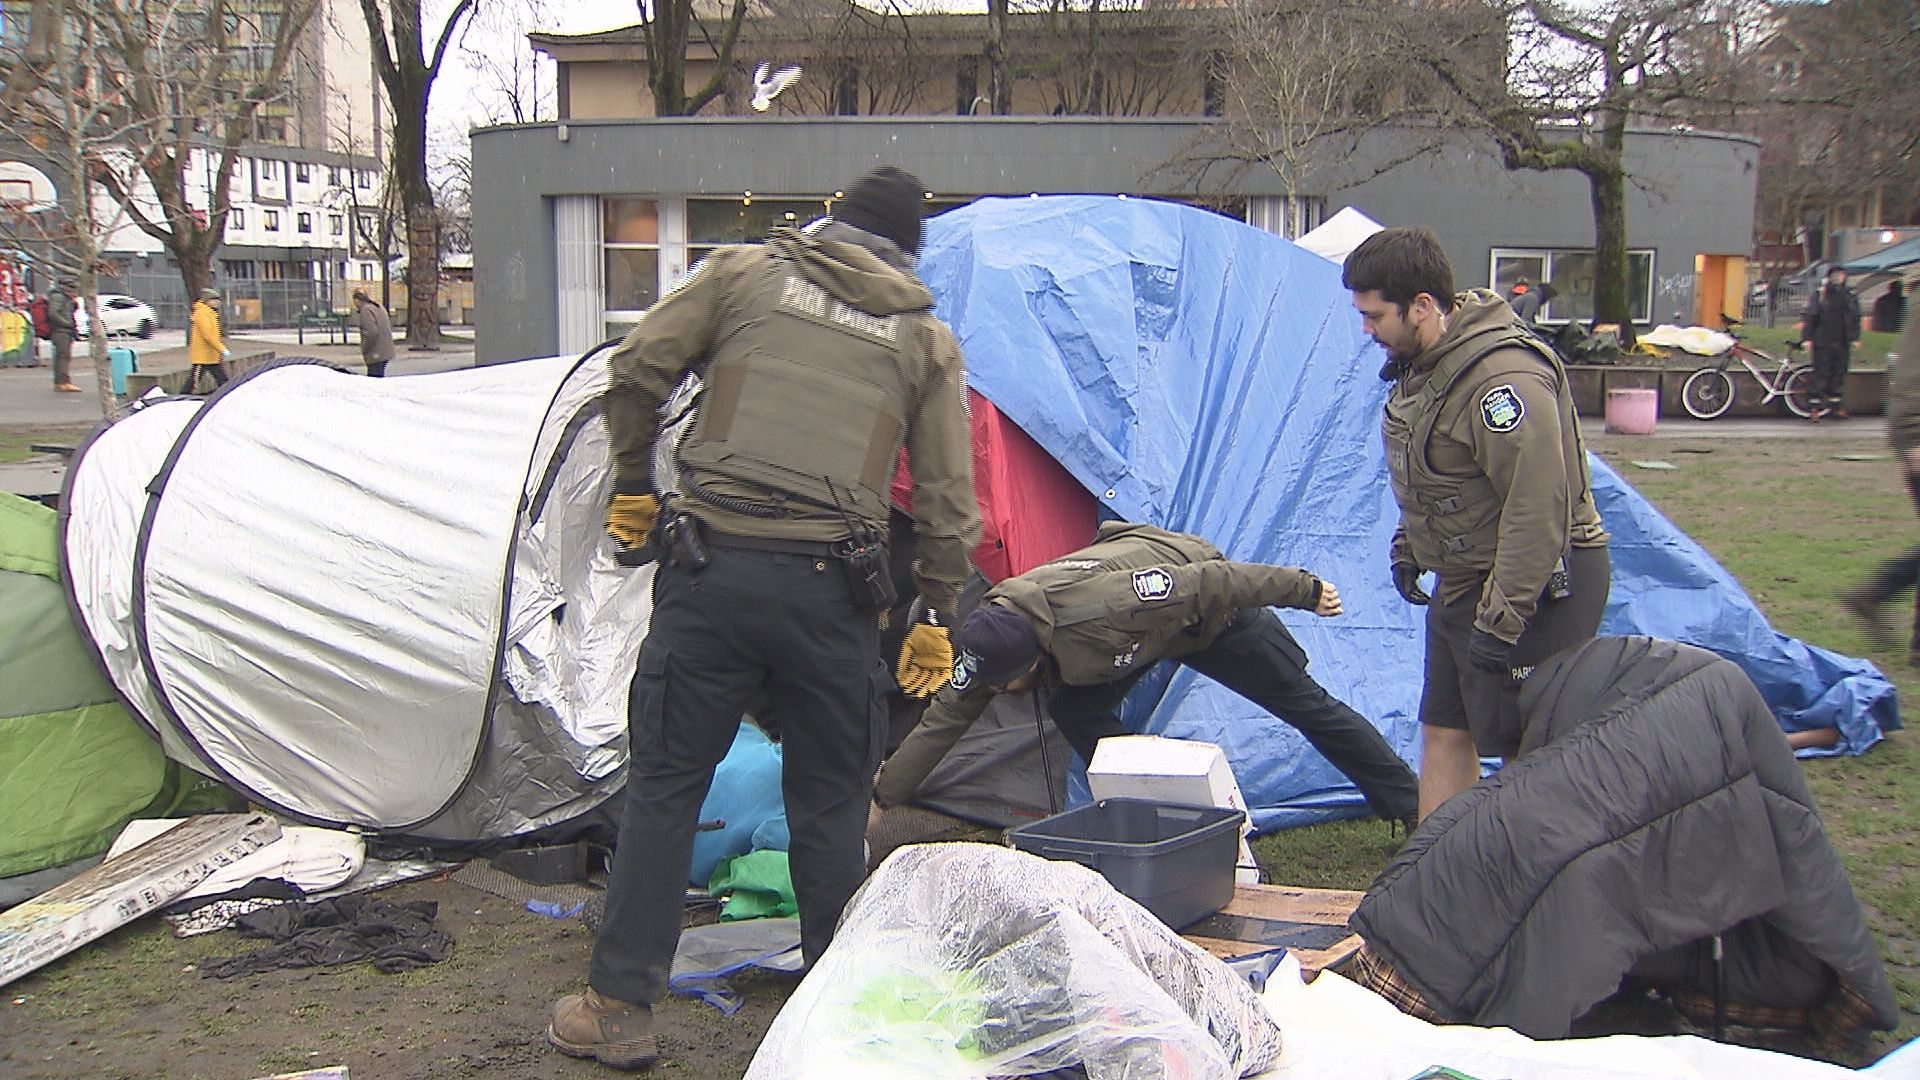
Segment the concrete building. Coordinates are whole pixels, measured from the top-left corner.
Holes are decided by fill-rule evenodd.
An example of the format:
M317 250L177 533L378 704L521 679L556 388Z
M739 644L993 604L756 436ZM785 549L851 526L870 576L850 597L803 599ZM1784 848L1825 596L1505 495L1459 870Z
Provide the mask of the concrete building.
M1205 120L1061 117L748 119L727 117L548 123L475 131L474 246L478 358L483 362L578 351L618 334L713 245L759 238L772 225L803 222L824 213L835 189L875 163L901 163L929 184L934 211L982 196L1039 193L1116 193L1209 203L1259 225L1284 213L1288 202L1275 175L1248 173L1232 184L1197 192L1160 167L1197 133ZM1425 224L1440 234L1464 286L1505 284L1518 274L1567 284L1555 316L1584 316L1578 283L1591 281L1591 214L1586 182L1574 173L1507 173L1489 151L1465 144L1373 176L1366 162L1392 160L1392 138L1380 135L1349 166L1354 183L1328 190L1326 212L1351 205L1388 224ZM1696 309L1696 281L1717 263L1737 298L1746 283L1739 262L1750 243L1755 143L1742 137L1641 131L1630 136L1629 155L1640 183L1629 190L1629 249L1635 276L1635 314L1646 321L1690 321Z
M1431 134L1375 130L1352 145L1320 147L1290 185L1273 169L1205 164L1203 148L1234 120L1228 73L1190 30L1167 22L1211 17L1196 8L1151 6L1104 25L1100 56L1086 56L1072 30L1053 38L1044 19L1008 31L1012 85L1002 88L1006 115L980 115L989 89L980 56L983 16L911 15L912 34L830 18L767 16L748 22L718 97L693 117L654 117L643 44L635 28L578 36L530 34L532 44L557 62L558 122L477 130L472 137L476 313L482 362L581 350L622 332L706 251L825 214L837 188L876 163L899 163L925 180L934 214L983 196L1071 193L1125 194L1195 203L1285 235L1297 235L1349 204L1387 224L1425 224L1441 235L1463 287L1552 280L1561 294L1544 313L1549 321L1591 317L1592 215L1588 183L1578 173L1508 173L1493 147L1460 135L1433 152L1412 154ZM1741 309L1751 237L1758 144L1741 136L1646 129L1629 136L1628 242L1635 322L1687 322ZM762 61L806 64L809 74L762 113L748 111L752 67ZM687 84L697 86L718 69L710 45L689 45ZM1380 93L1407 93L1389 78Z

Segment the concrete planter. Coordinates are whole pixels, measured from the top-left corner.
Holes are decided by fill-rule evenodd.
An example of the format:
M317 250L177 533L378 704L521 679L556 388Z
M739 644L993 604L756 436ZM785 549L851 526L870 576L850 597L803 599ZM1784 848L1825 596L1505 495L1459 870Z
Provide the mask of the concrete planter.
M1688 376L1701 365L1664 367L1619 365L1572 366L1567 368L1576 408L1582 417L1603 417L1608 390L1632 388L1651 388L1660 390L1661 416L1686 417L1680 394ZM1888 377L1887 369L1850 369L1845 388L1846 410L1855 415L1879 415L1884 412ZM1736 366L1732 371L1738 397L1727 415L1757 417L1787 414L1780 399L1763 406L1764 392L1745 371Z

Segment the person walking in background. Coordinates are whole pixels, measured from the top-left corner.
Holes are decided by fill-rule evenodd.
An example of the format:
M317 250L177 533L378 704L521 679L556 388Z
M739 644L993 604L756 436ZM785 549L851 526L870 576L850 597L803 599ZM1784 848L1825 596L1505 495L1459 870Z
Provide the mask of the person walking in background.
M1390 579L1407 603L1427 607L1419 802L1422 817L1478 781L1480 756L1513 757L1520 745L1519 684L1544 658L1595 636L1611 586L1607 537L1596 508L1567 375L1552 350L1518 323L1510 306L1489 289L1453 294L1453 270L1436 236L1424 228L1388 228L1364 241L1346 260L1342 278L1367 331L1389 356L1379 375L1392 384L1382 423L1391 486L1402 516L1390 549ZM1433 597L1419 583L1428 569L1439 576Z
M189 395L210 394L228 381L224 365L230 354L222 333L219 309L221 298L217 290L206 288L201 291L190 316L189 343L190 374L184 391Z
M396 356L389 315L383 306L374 300L363 290L356 290L353 294L360 338L361 354L369 377L384 377L388 365Z
M1810 421L1817 422L1830 415L1837 419L1849 418L1844 406L1844 392L1851 345L1860 338L1861 314L1857 297L1847 286L1847 271L1834 265L1827 272L1824 287L1810 298L1801 320L1800 341L1812 355L1812 373L1809 391Z
M721 247L652 309L608 357L609 381L603 400L614 475L606 528L625 553L659 552L649 624L629 693L631 761L619 838L585 992L556 1001L545 1036L560 1052L623 1068L645 1067L659 1055L651 1007L665 996L679 931L698 811L752 696L763 693L783 739L782 787L791 831L791 868L805 962L815 963L831 941L843 908L865 878L864 823L886 730L885 695L894 685L923 698L945 684L954 661L947 626L980 538L962 355L913 267L923 238L925 189L910 173L883 166L850 185L819 228L776 230L766 243ZM892 681L879 661L879 618L894 602L886 549L891 479L905 445L921 554L914 573L925 610L909 631ZM692 369L702 372L707 386L694 423L677 442L678 490L656 496L654 465L662 404Z
M1920 513L1920 319L1907 326L1899 340L1891 377L1887 420L1889 437L1916 513ZM1908 648L1908 665L1920 668L1920 547L1914 547L1904 554L1881 565L1866 582L1842 595L1842 604L1859 620L1878 646L1891 649L1897 642L1896 634L1882 613L1883 606L1904 590L1915 589L1915 608Z
M81 389L71 381L72 348L76 333L75 302L72 295L74 288L72 281L62 279L47 294L47 317L52 353L52 380L54 392L79 393Z
M1900 279L1890 283L1873 305L1871 328L1877 332L1897 333L1903 328L1907 302L1904 292L1904 284Z

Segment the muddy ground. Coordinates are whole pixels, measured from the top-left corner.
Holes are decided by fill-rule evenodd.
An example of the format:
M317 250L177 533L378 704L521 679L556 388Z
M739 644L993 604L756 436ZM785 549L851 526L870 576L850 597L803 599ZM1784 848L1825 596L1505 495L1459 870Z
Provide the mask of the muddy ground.
M589 1061L572 1060L550 1049L542 1036L551 999L583 987L592 937L579 919L559 921L530 913L519 904L442 877L381 890L383 900L432 900L440 905L436 925L453 934L457 949L444 963L396 975L379 974L366 963L331 969L285 970L222 981L202 977L198 961L244 953L260 945L229 931L178 941L158 918L146 918L5 987L0 1004L0 1078L238 1080L342 1064L356 1080L423 1080L449 1077L582 1078L620 1075ZM731 1018L696 1000L673 998L656 1011L669 1061L646 1076L714 1079L739 1077L794 984L792 978L767 975L738 979L746 1005Z

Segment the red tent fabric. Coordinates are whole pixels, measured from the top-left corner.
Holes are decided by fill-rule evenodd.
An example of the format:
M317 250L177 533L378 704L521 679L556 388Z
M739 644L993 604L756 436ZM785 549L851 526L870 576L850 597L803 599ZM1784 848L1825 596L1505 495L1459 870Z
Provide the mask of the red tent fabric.
M983 520L983 539L973 558L976 566L990 581L998 582L1089 544L1097 523L1097 501L1065 469L985 398L969 390L976 494ZM893 502L911 515L911 485L904 451L892 488Z

